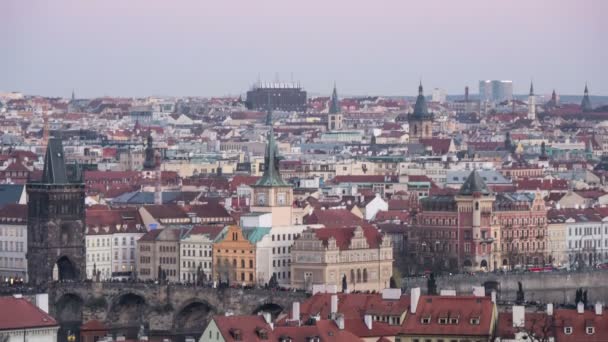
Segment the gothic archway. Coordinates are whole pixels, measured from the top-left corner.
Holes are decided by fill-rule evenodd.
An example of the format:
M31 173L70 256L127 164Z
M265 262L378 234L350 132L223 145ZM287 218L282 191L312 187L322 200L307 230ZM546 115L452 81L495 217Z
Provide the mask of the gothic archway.
M176 312L174 319L174 328L180 332L197 333L202 333L207 325L211 316L216 311L210 304L205 301L197 300L192 300L184 305L180 310Z
M74 263L66 256L61 256L57 261L53 269L53 280L64 281L77 280L79 272Z

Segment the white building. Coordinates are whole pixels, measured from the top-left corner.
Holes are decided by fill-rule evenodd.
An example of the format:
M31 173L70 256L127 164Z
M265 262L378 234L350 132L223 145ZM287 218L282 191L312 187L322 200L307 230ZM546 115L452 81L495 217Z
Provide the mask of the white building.
M87 210L86 219L86 273L88 279L95 279L94 270L99 274L99 280L104 280L114 278L130 277L136 269L136 241L147 232L137 210L133 208L115 210Z
M434 88L432 92L432 98L431 100L432 102L436 102L442 104L446 102L447 96L447 92L443 89L438 88Z
M583 210L565 211L566 221L566 245L568 258L570 267L593 266L608 261L608 217L604 217L591 209Z
M0 211L0 283L5 282L10 282L11 280L27 280L27 262L26 258L27 248L27 205L10 204L3 207Z
M256 282L261 285L268 283L274 273L279 286L290 287L291 270L291 248L296 238L309 226L303 225L294 225L292 226L278 226L271 228L244 228L244 233L248 240L256 245ZM319 228L324 227L321 225L311 225L312 228Z
M180 278L182 283L193 283L197 281L199 268L203 275L202 281L207 281L211 279L212 273L212 246L215 239L224 228L220 226L197 226L189 230L185 235L181 237L179 244L180 262Z

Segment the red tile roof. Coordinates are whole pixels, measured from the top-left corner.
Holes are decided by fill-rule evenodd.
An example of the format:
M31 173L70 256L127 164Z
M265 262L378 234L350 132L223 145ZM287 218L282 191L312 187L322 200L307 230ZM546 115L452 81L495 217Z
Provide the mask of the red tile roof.
M316 209L310 214L303 217L304 224L322 224L328 227L343 227L363 224L365 222L363 220L348 210L344 209L334 209L320 210Z
M410 313L407 315L402 328L404 334L446 336L489 336L492 329L493 317L495 308L489 297L463 296L421 296L416 309L416 313ZM458 318L458 324L439 324L439 317L452 318ZM479 324L471 324L471 318L479 318ZM430 321L426 324L421 322L423 317L429 317Z
M585 310L584 313L578 313L576 309L557 309L554 313L555 331L556 339L557 341L576 342L580 341L593 342L608 341L608 312L605 310L602 311L602 315L596 315L594 311L590 310ZM595 329L593 334L586 334L586 326L591 326ZM564 328L567 326L572 327L572 334L565 334Z
M4 297L0 297L0 308L5 308L0 311L0 331L3 330L22 329L44 327L58 327L58 324L55 319L24 298Z
M433 154L447 154L449 151L451 144L452 140L450 139L434 138L426 138L424 139L419 139L419 142L423 145L427 147L431 147Z
M225 341L238 341L232 336L237 332L241 335L240 341L264 341L258 337L258 333L259 329L264 329L267 333L267 337L266 341L273 341L277 340L273 330L265 320L262 315L232 316L227 316L215 315L213 320Z
M410 304L410 297L406 295L402 295L399 300L388 300L383 299L381 294L377 293L372 294L356 293L345 294L343 293L338 293L338 312L343 314L346 320L362 320L365 314L399 315L407 310ZM331 312L331 298L332 294L324 293L318 293L301 303L300 310L302 319L305 320L309 317L319 314L322 319L328 318Z
M356 227L345 227L343 228L320 228L314 230L317 239L322 240L325 246L330 238L335 238L337 247L342 250L349 248L352 237L353 239ZM370 248L378 248L382 240L383 236L375 227L365 226L367 227L362 227L364 235Z
M280 326L276 327L274 333L277 338L284 337L290 337L292 342L308 342L310 337L320 337L321 341L344 342L350 342L365 341L348 330L340 330L334 321L325 319L327 320L321 320L315 323L315 325L293 326Z

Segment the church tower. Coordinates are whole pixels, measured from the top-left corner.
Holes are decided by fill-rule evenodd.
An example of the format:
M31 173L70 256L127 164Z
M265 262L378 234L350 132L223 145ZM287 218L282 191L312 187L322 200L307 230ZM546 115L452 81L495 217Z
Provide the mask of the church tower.
M156 159L156 152L153 146L153 139L151 135L152 134L148 134L146 147L145 152L145 159L143 165L144 178L153 178L155 182L154 204L158 205L162 205L162 195L161 172Z
M425 97L424 97L422 84L420 82L419 89L419 93L414 107L414 111L408 117L410 142L417 142L421 139L432 138L433 134L432 130L433 120L433 115L429 113Z
M55 280L82 280L85 276L86 255L85 246L85 186L81 179L70 179L66 168L62 142L59 138L51 138L48 143L44 163L42 180L38 182L29 182L26 187L28 198L28 248L27 255L29 282L33 284L42 284Z
M583 99L581 103L581 108L583 112L589 112L593 111L593 110L589 95L587 84L586 83L584 91L584 95Z
M536 99L534 94L533 83L531 82L529 95L528 102L528 114L527 118L530 120L535 121L536 119Z
M343 116L341 112L337 90L335 83L332 94L330 99L328 115L328 131L341 130L343 127Z
M264 171L262 176L253 187L253 201L250 212L267 213L272 213L272 226L287 226L292 224L292 213L293 191L292 186L283 180L280 174L279 167L280 158L278 154L278 149L276 145L272 124L272 114L269 108L267 122L270 123L270 129L267 138L267 144L264 161Z

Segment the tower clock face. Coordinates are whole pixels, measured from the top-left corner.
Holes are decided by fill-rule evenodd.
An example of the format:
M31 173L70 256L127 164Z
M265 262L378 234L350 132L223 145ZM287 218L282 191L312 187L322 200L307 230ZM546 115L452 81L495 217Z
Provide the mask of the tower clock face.
M259 194L258 195L258 204L260 205L264 205L266 201L265 196L265 194L261 193Z

